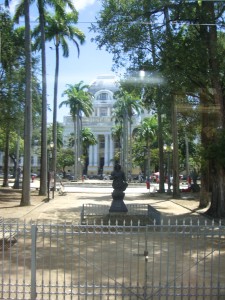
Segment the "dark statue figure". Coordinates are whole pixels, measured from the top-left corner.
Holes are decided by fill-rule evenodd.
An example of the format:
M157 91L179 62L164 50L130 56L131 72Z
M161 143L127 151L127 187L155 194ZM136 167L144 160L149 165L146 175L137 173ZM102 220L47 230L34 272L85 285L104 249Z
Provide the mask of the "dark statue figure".
M125 191L128 185L127 181L126 180L125 173L121 170L121 166L118 164L116 164L114 168L114 170L111 174L113 181L112 186L114 190L112 194L113 199L109 212L126 212L128 211L126 206L124 202L123 201L125 195L124 191Z

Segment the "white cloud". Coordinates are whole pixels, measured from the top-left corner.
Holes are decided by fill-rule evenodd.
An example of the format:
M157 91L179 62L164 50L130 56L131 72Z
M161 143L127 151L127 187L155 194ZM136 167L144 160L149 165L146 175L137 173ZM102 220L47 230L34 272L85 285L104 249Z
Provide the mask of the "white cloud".
M79 11L84 9L88 6L92 5L97 1L95 0L73 0L73 3L77 10Z
M11 14L14 14L16 6L19 4L19 0L13 0L15 1L11 1L9 7Z
M91 5L95 4L98 1L96 0L73 0L73 3L76 8L78 11L82 10ZM10 9L11 13L14 13L16 5L20 2L19 0L15 0L10 2Z

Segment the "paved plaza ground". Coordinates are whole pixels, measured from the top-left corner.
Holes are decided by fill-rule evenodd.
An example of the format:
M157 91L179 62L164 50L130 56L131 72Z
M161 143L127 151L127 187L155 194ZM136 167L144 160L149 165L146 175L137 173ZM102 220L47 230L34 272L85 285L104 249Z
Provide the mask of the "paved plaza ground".
M80 216L82 205L91 203L101 205L111 205L112 199L111 194L113 190L110 182L96 181L91 180L74 184L65 183L65 190L66 194L62 196L56 191L54 195L54 199L48 201L47 197L38 195L38 189L39 181L37 180L33 183L31 183L31 206L20 207L21 190L15 190L10 187L0 189L0 216L6 218L15 218L22 219L26 221L31 220L53 220L59 222L72 221L70 222L80 223ZM171 195L155 193L154 188L152 194L147 190L145 184L130 184L126 190L124 200L125 204L149 204L159 211L161 213L162 219L166 220L171 219L181 218L185 220L200 218L201 219L208 219L204 215L206 209L200 210L198 208L199 203L198 194L182 193L181 198L179 199L173 199Z
M202 239L192 237L196 229L191 227L190 232L184 228L180 234L179 230L174 232L170 226L161 226L159 231L147 226L150 234L146 236L146 232L137 229L137 235L134 228L130 229L129 240L120 233L114 234L114 229L106 234L96 234L101 232L85 231L85 234L77 234L75 239L69 234L60 233L54 241L54 235L46 235L45 226L40 226L38 233L41 239L41 247L37 247L38 266L37 279L37 299L47 299L42 297L42 282L45 281L45 286L51 299L71 299L70 294L71 281L69 275L76 282L82 282L78 289L83 288L83 293L91 297L82 299L93 299L92 293L97 292L101 282L108 280L112 282L113 292L120 293L118 286L122 286L122 282L127 278L133 283L129 286L147 286L146 295L155 295L150 299L182 299L174 296L169 297L170 292L186 295L186 299L215 300L224 298L224 274L222 266L224 261L223 241L221 240L221 249L218 245L218 235L215 239L211 234L211 226L200 229ZM81 211L84 204L106 205L110 208L113 190L110 182L96 181L89 181L74 183L65 183L65 195L54 194L54 200L38 195L39 180L31 184L31 206L20 207L21 191L10 188L0 188L0 216L4 218L15 218L26 223L32 220L39 224L52 222L52 233L56 234L54 223L58 223L60 228L65 228L59 224L65 223L79 224L81 220ZM204 224L213 222L203 213L208 209L198 210L199 203L198 194L182 193L181 199L173 199L171 195L156 193L157 187L152 186L150 192L146 188L145 184L130 184L126 190L124 200L125 204L148 204L160 213L164 224L179 222L179 224L193 224L197 222ZM25 240L21 237L9 253L9 258L5 257L5 266L19 270L18 266L9 263L13 257L13 253L21 255L25 247L24 240L29 246L30 241L27 236ZM68 288L67 293L69 298L65 298L65 293L59 296L53 289L59 283ZM85 282L94 282L93 277L97 281L91 290L84 290ZM75 273L71 273L71 264L77 257L79 263ZM151 255L148 260L144 259L144 250L146 246L148 240L148 250ZM104 296L100 299L128 299L124 297L116 296L112 293L111 298ZM14 282L17 278L16 272L11 271L10 282ZM160 298L155 290L166 295ZM136 290L137 294L142 294L142 290ZM154 277L154 285L150 279ZM46 257L46 251L51 256ZM30 274L28 269L24 274ZM168 273L169 268L174 271ZM7 285L7 278L3 277ZM68 282L64 279L68 276ZM135 297L129 299L137 299L136 295ZM220 289L217 287L220 282ZM51 266L47 265L51 261ZM214 268L212 273L212 263ZM109 293L109 288L105 293ZM199 299L197 295L202 295ZM120 266L126 266L124 269ZM137 268L139 272L137 277Z

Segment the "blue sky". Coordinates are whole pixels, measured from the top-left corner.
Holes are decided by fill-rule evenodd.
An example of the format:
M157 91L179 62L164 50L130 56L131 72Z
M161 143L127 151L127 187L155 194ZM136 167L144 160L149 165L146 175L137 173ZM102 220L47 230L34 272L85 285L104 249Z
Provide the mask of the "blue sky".
M76 0L74 3L79 12L79 22L76 26L86 34L86 41L84 45L80 46L80 55L78 59L77 50L73 45L71 45L69 58L60 57L59 83L58 102L61 103L61 94L65 89L67 84L74 84L83 80L85 84L89 84L100 74L110 74L112 66L112 55L103 50L97 50L97 45L90 41L94 34L89 32L88 28L91 22L95 20L95 16L100 9L99 0L82 0L78 1ZM48 74L47 80L48 84L48 97L49 103L52 108L53 90L54 74L55 62L54 51L48 48L47 70ZM60 123L63 119L63 116L69 114L69 109L65 107L58 110L58 116L57 118ZM51 121L52 113L48 112L48 121Z
M112 55L103 50L97 50L97 45L90 41L94 34L89 32L88 28L91 22L95 20L96 15L100 9L101 1L99 0L74 0L74 4L79 12L79 21L76 26L86 34L86 41L84 45L80 46L80 55L78 59L76 47L71 44L70 47L70 54L68 58L64 58L60 55L59 80L58 99L58 103L66 99L61 97L62 93L66 88L66 84L74 84L84 80L84 84L89 84L95 79L97 75L106 74L111 74L112 62ZM50 50L50 44L46 46L47 54L47 85L48 103L52 110L54 81L55 59L55 54L54 50ZM57 120L62 123L63 116L69 114L69 108L64 107L58 110L58 115ZM31 20L37 20L37 12L34 6L31 9ZM19 0L12 0L10 8L12 11ZM48 122L52 122L52 112L48 112Z

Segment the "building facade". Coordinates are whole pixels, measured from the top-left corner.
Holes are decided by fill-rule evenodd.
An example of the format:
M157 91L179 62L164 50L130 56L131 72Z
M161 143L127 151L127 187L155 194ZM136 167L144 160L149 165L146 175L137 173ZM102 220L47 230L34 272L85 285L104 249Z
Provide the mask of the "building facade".
M88 175L107 174L111 174L114 166L114 158L115 150L117 146L112 138L112 127L116 124L112 117L113 113L113 107L115 103L114 93L119 89L119 85L115 76L111 75L102 75L97 77L95 81L90 84L89 91L93 96L93 114L89 117L82 116L82 126L90 129L95 136L98 143L95 145L89 147L89 154ZM64 128L63 139L64 145L67 145L69 139L74 132L74 124L72 116L64 116L62 124ZM33 172L39 173L40 169L40 155L37 155L38 152L35 145L32 150L31 164ZM140 122L140 118L134 119L132 123L132 130ZM0 172L3 165L3 153L0 152ZM24 165L22 156L20 160L20 166ZM13 164L10 160L10 167L13 167ZM73 173L72 169L70 173Z
M114 161L114 155L115 145L111 135L111 130L114 125L114 121L112 119L112 114L113 106L115 102L114 95L115 91L118 90L118 85L116 81L116 77L111 75L102 75L97 77L95 81L90 84L89 92L93 95L93 114L89 117L82 117L82 126L85 127L90 128L95 136L98 142L95 146L90 146L89 151L89 157L88 174L110 174L113 169ZM71 116L65 116L63 120L64 132L64 141L68 140L68 138L73 131L73 121Z

